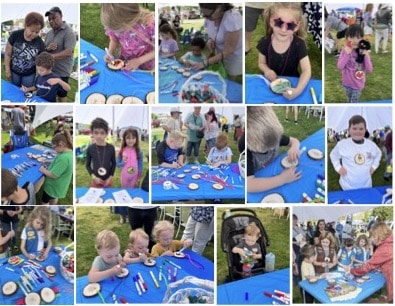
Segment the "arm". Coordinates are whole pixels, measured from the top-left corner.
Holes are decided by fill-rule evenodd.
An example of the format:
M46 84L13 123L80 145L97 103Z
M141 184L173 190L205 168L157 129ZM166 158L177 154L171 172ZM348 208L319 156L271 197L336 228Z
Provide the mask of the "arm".
M71 86L67 83L62 80L63 79L57 78L51 78L47 80L48 84L53 85L59 84L63 89L63 90L68 91L71 89Z
M1 237L1 232L0 235L0 245L2 245L8 242L11 238L15 236L15 231L13 230L9 231L4 237L2 235Z
M125 164L122 159L122 158L123 157L118 155L116 159L116 163L117 167L121 168L124 167Z
M44 253L42 255L45 260L48 256L49 251L50 252L52 245L52 241L50 237L49 240L47 242L47 247L45 249Z
M123 262L125 262L127 264L131 264L136 263L143 262L147 259L147 255L146 254L142 254L137 257L132 257L130 256L132 252L130 250L126 250L123 258Z
M109 277L113 276L122 272L122 266L120 265L115 265L115 266L109 269L102 271L100 271L96 268L92 267L89 272L88 274L88 278L89 282L99 282Z
M30 259L34 259L36 255L28 253L26 249L26 239L21 239L20 249L23 255L27 257L26 258Z
M258 58L258 66L259 68L267 79L270 81L274 81L277 77L277 75L274 70L273 70L269 67L267 63L266 56L261 53L259 53Z
M244 249L237 246L236 246L232 248L232 253L237 254L241 255L240 256L240 257L244 257L245 256L245 252Z
M143 169L144 153L142 149L140 149L139 153L138 151L139 156L138 163L138 177L141 178Z
M57 176L56 176L43 165L41 165L39 169L40 172L44 174L44 176L54 179L57 179Z
M293 137L290 137L289 146L290 147L287 152L288 158L291 161L298 160L300 156L300 150L299 152L300 143L298 139Z
M106 62L110 62L114 60L114 54L118 46L119 42L115 37L111 36L110 37L110 38L108 50L108 54L106 53L104 57L104 59Z
M310 80L311 76L311 66L310 61L308 56L306 56L302 59L301 59L299 63L301 72L298 83L296 89L297 90L292 91L292 94L288 96L285 97L289 99L289 100L293 99L300 95L304 90ZM286 90L284 94L288 95Z
M13 48L11 44L8 42L7 42L5 50L4 63L5 71L6 75L6 79L10 81L11 79L11 64L12 48Z
M66 30L67 32L65 36L64 37L64 45L65 49L59 52L55 53L51 53L55 61L70 57L71 56L72 58L74 51L74 50L76 43L76 37L74 33L71 28L67 28ZM48 51L52 51L54 50L50 50Z
M264 177L256 177L253 175L247 177L247 192L260 192L269 190L297 180L301 178L301 172L296 172L296 167L292 167L282 171L282 173L276 176L268 178Z
M155 51L150 51L152 52L147 53L144 55L137 58L128 60L125 66L126 69L131 70L137 69L139 66L145 63L154 59L155 57Z

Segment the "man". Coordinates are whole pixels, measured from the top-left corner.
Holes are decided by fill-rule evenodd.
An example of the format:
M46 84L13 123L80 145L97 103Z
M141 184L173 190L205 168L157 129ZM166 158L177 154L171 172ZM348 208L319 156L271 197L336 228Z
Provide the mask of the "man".
M73 55L76 42L76 36L74 32L62 19L63 17L62 12L59 7L52 7L45 15L48 19L50 25L52 29L48 32L45 40L46 50L48 52L52 55L55 61L53 72L59 75L64 82L68 83L69 78L72 71L73 63ZM67 91L60 88L57 94L59 102L67 102Z

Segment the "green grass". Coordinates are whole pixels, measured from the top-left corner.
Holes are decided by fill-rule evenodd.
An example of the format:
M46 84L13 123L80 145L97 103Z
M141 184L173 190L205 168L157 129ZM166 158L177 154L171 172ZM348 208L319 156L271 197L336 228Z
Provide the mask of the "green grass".
M290 259L289 250L290 244L289 240L290 230L290 221L283 217L280 219L274 216L271 208L252 208L248 207L257 213L257 217L261 220L270 241L270 245L267 250L268 253L271 252L275 254L275 269L277 270L289 268ZM222 214L225 210L225 208L217 208L217 238L216 242L217 250L217 285L223 284L225 281L228 274L227 260L226 253L222 251L221 243Z

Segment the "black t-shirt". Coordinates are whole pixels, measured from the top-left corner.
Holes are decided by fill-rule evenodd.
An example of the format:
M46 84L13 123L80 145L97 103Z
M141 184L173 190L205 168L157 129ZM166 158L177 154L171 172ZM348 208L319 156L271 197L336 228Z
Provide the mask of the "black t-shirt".
M3 206L0 208L3 212L4 213L0 215L0 218L1 222L7 223L11 223L11 222L15 223L19 222L19 215L15 214L17 215L12 216L12 217L7 214L7 211L17 211L19 210L21 206L10 206L6 205L8 206Z
M158 146L157 151L157 155L158 165L162 164L163 162L171 164L171 163L179 161L178 160L178 156L180 155L184 155L182 148L175 149L171 149L167 144L165 139Z
M299 77L299 73L298 68L300 60L308 55L305 41L295 35L290 46L286 52L282 54L278 54L273 48L271 42L271 38L266 36L261 39L258 44L257 48L260 53L266 57L266 62L269 67L276 72L277 76L290 76Z
M114 175L116 167L115 150L114 146L110 144L106 144L105 146L99 146L95 144L91 144L87 150L87 154L86 167L90 175L93 174L98 177L104 180ZM102 167L107 170L105 175L98 175L98 169Z

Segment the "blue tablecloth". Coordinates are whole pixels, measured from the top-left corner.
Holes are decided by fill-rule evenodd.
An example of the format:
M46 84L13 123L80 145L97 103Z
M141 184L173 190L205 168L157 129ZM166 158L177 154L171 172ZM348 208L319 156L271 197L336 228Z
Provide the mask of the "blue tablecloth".
M382 204L383 197L386 193L386 189L393 187L389 185L390 186L382 186L378 187L357 189L353 190L341 191L334 191L328 192L328 204Z
M268 292L274 294L274 290L278 290L286 293L290 293L290 269L285 269L250 277L245 279L224 284L217 287L217 304L231 304L242 305L255 304L259 305L266 304L271 304L275 300L264 295L264 292ZM248 300L246 300L246 293L248 293Z
M360 287L362 290L355 298L343 301L332 302L326 293L324 289L328 287L327 279L321 279L316 283L311 284L306 280L299 282L299 286L304 290L312 295L316 299L321 303L352 304L356 304L361 302L383 287L385 284L385 280L384 276L380 273L368 273L370 279L362 284L358 284L352 280L351 285Z
M325 159L318 160L314 160L309 157L307 153L309 149L318 149L325 153L325 129L323 128L301 141L300 148L306 147L306 151L301 156L297 167L297 171L302 171L302 177L296 181L270 190L265 192L251 193L250 191L247 195L247 202L252 203L260 203L263 197L273 193L277 193L281 194L285 201L285 203L301 203L303 199L302 194L306 193L312 200L317 192L316 181L319 175L323 176L325 172ZM257 177L272 177L280 174L284 169L281 165L282 158L286 156L287 152L281 154L268 166L258 171L255 175Z
M13 84L2 79L1 82L1 101L5 101L7 100L11 102L22 103L26 103L24 102L28 99L24 96L24 93L20 88ZM34 95L28 103L41 102L49 102L39 97Z
M147 72L134 71L134 72L113 71L108 68L104 60L105 51L94 45L82 39L80 43L81 53L87 56L86 61L80 63L81 67L86 62L93 60L86 51L90 51L99 61L89 67L99 71L98 81L87 88L81 90L80 95L80 103L85 104L88 96L93 93L101 93L108 97L109 96L115 94L119 94L125 97L128 96L134 96L139 98L144 101L147 94L155 90L155 81L154 76Z
M159 70L159 103L178 103L178 95L173 94L176 92L179 94L182 86L187 79L186 77L179 73L174 69L171 68L174 66L181 68L185 67L177 61L173 59L160 59ZM224 80L226 84L226 99L231 103L242 103L242 85L233 81L228 80ZM223 87L217 76L212 75L208 74L204 74L202 80L194 82L206 82L211 85L221 93L222 93ZM174 80L178 82L174 88L168 88L168 84L173 84ZM169 66L167 70L163 71L160 68L165 66ZM198 71L191 70L191 77ZM170 89L174 91L166 93Z
M177 281L187 276L194 276L201 279L214 280L214 267L213 262L190 250L186 250L183 252L191 257L192 263L186 257L182 259L165 256L156 258L156 266L152 267L147 267L142 263L130 264L126 266L130 273L126 278L122 279L116 277L106 279L100 282L101 288L101 293L107 303L114 303L112 295L115 294L119 304L120 298L124 298L129 303L161 303L166 292L167 270L169 265L174 272L174 266L167 264L163 265L162 271L166 279L159 282L159 268L164 260L167 259L182 267L177 272ZM86 303L90 304L97 303L103 303L99 296L89 297L84 297L82 293L85 286L89 283L87 276L77 277L77 286L76 297L77 303ZM140 296L137 293L133 278L139 271L148 287L148 290ZM149 271L153 271L155 277L158 282L160 287L156 288L152 279Z
M212 169L207 165L194 165L188 164L179 169L168 169L161 167L154 167L151 172L152 174L152 201L169 201L176 200L199 199L244 199L245 195L245 180L239 173L237 164L233 163L224 168L224 167ZM213 176L215 176L217 175L223 180L227 177L226 183L233 186L224 187L222 190L217 190L213 188L213 184L217 182ZM169 180L176 184L179 189L164 190L163 183L165 180ZM188 188L188 183L197 183L200 187L196 190L192 190ZM202 177L199 179L193 179L191 175L198 174ZM185 178L178 178L178 174L185 174ZM184 170L192 170L188 173L185 173Z
M320 96L322 92L322 80L317 80L311 79L301 94L293 100L289 100L283 97L282 95L274 93L266 84L263 79L256 75L246 75L245 104L261 104L265 103L288 104L314 104L313 99L310 90L311 87L314 88L315 94L318 102ZM292 87L295 88L299 79L295 77L285 77L291 81Z
M113 194L113 192L116 192L122 190L127 190L127 191L131 198L140 197L144 200L144 203L149 203L149 193L139 188L127 188L129 189L121 188L104 188L105 192L105 194L101 197L104 201L110 199L114 199ZM79 198L86 194L88 192L89 188L85 187L78 187L80 188L76 188L76 197ZM85 203L80 203L83 204Z
M32 159L27 156L27 153L31 153L35 155L40 155L44 153L43 149L51 151L50 149L39 145L34 145L34 146L22 148L2 155L2 167L10 170L16 166L24 163L25 162L29 163L33 163L34 165L25 170L21 173L21 177L18 177L18 185L22 186L28 181L34 184L38 182L43 175L39 170L41 163L36 160L37 159Z
M44 281L43 283L35 284L33 291L39 293L42 288L47 287L53 288L57 287L60 293L51 304L64 305L74 305L74 285L70 283L62 276L60 268L60 255L51 250L47 259L43 262L36 262L43 267L51 265L55 267L57 272L51 282L40 270L40 275ZM0 277L2 285L9 281L13 281L18 282L23 274L21 269L26 262L26 257L23 255L18 255L25 260L20 265L16 266L7 263L0 267ZM24 297L23 291L19 288L15 294L10 296L5 296L0 293L0 305L16 305L16 301ZM7 259L1 259L0 263L7 262ZM30 272L30 268L24 268L25 272ZM6 267L14 270L15 272L6 269Z

